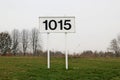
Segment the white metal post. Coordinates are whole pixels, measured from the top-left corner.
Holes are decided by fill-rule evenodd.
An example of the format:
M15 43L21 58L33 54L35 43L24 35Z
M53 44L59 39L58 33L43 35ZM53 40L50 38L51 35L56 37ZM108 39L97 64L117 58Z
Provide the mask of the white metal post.
M67 31L65 34L65 58L66 70L68 69L68 58L67 45Z
M47 50L48 48L47 53L47 66L49 70L50 68L50 55L49 42L49 34L51 33L47 33Z

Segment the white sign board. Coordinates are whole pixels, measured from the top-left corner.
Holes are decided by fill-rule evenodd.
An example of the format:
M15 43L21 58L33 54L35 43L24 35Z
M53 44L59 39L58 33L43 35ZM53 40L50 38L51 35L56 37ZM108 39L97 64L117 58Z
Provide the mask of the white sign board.
M75 17L71 17L67 16L68 17L39 17L39 24L40 32L51 33L61 33L70 32L68 33L72 32L71 33L75 32Z

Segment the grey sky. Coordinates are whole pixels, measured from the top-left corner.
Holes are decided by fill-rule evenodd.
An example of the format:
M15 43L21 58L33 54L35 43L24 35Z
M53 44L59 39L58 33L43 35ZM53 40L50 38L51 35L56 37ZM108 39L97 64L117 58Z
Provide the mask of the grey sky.
M116 37L120 31L120 0L0 0L0 31L10 31L14 29L15 28L21 30L25 28L26 29L31 29L34 27L38 28L38 17L41 16L75 16L76 18L76 33L72 34L73 33L68 34L68 47L69 51L75 51L92 50L96 50L100 51L101 50L105 51L107 47L108 47L111 40L112 39ZM64 50L64 35L63 33L59 34L50 34L51 51L52 50ZM44 41L43 42L45 50L46 48L46 34L41 35L43 36Z

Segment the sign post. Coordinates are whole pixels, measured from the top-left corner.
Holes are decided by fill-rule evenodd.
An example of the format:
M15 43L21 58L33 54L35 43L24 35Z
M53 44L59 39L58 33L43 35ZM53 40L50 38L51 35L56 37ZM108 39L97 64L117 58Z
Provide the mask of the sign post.
M47 64L49 70L50 67L50 55L49 42L49 35L50 33L48 31L47 36L47 50L48 48L47 53Z
M68 68L68 58L67 45L67 33L65 33L65 62L66 66L65 64L66 68L67 70Z
M67 44L67 33L74 33L75 31L75 17L71 16L66 16L68 17L65 16L63 17L39 17L39 26L40 32L47 33L47 50L48 48L47 53L47 65L49 70L50 66L50 56L49 41L49 34L52 33L65 33L65 57L66 71L68 68L68 59Z

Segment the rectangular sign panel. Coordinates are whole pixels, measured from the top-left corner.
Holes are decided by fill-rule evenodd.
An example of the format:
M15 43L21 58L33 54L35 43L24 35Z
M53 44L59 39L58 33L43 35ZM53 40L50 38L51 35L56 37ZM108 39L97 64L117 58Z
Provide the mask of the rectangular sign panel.
M67 16L68 17L39 17L39 24L40 32L45 32L50 33L48 32L53 33L63 33L68 32L68 33L72 32L70 33L75 32L75 17L71 17Z

